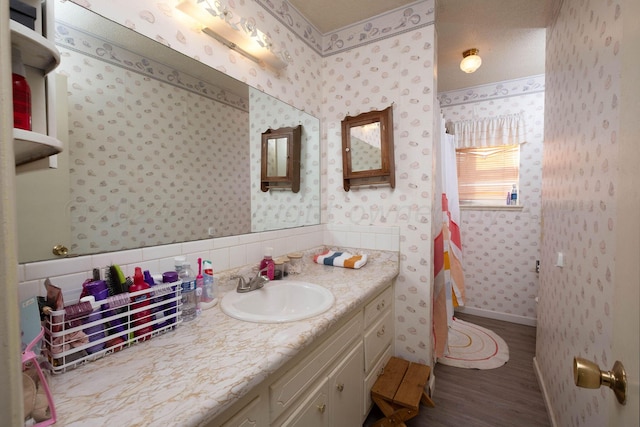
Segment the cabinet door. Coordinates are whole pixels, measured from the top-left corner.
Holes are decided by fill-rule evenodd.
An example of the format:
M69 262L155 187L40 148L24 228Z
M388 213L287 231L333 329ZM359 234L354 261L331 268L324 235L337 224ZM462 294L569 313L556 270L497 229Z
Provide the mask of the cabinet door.
M300 405L281 425L283 427L329 427L329 417L328 380L326 377L320 384Z
M347 355L344 359L335 369L329 377L330 397L330 406L331 426L357 426L362 424L363 420L362 414L363 400L364 359L362 342L359 342Z
M238 412L230 419L224 423L222 427L268 427L268 417L265 405L262 404L261 396L258 396Z

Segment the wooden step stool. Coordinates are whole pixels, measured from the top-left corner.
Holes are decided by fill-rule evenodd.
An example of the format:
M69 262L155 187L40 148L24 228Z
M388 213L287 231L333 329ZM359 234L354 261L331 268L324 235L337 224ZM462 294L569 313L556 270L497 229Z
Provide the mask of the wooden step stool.
M373 427L401 426L406 427L404 422L418 415L420 402L429 407L435 407L434 403L424 390L430 375L430 367L419 363L412 363L396 357L392 357L384 368L383 373L379 376L371 390L372 399L386 417L376 422Z

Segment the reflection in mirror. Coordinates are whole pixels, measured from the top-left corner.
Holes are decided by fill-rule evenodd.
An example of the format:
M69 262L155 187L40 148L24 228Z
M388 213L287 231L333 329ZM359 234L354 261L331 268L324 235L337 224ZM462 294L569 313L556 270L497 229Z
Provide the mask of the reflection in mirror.
M287 159L288 155L287 138L267 138L267 175L271 177L285 177L287 174Z
M342 122L343 166L343 184L345 191L349 191L352 186L360 186L378 184L388 184L391 188L395 188L395 176L393 130L393 120L392 105L384 110L380 111L373 110L354 117L347 116Z
M300 147L299 158L299 191L295 194L291 191L272 191L264 192L262 177L262 166L260 161L252 163L252 178L257 176L256 182L252 181L251 198L251 224L253 232L273 230L281 228L320 223L320 128L319 120L311 115L283 103L255 89L250 88L250 131L252 151L259 153L262 146L262 133L267 129L277 129L289 127L294 123L298 123Z
M302 125L295 127L285 127L278 129L270 129L262 134L262 149L261 190L265 192L273 189L282 190L290 189L294 193L298 193L300 186L300 165Z
M70 196L61 195L65 213L32 208L34 200L41 198L38 185L18 183L20 263L52 258L51 249L55 244L65 244L71 254L81 255L250 233L253 229L252 217L257 209L267 216L261 219L272 229L319 224L319 183L306 185L304 209L317 210L317 215L311 215L289 222L267 217L272 212L252 198L252 187L260 181L260 144L252 144L251 121L258 115L249 101L251 88L246 85L120 25L111 22L71 2L56 2L56 43L63 59L57 71L67 77L68 136L66 181ZM47 241L46 229L51 229L51 218L71 216L70 242ZM284 111L290 116L295 109L261 92L260 97L272 104L272 113ZM23 239L21 231L39 224L45 229L37 239ZM307 114L308 128L319 132L317 120ZM63 172L59 170L43 171L42 180L49 181L49 174ZM45 248L45 254L29 250L29 244ZM309 173L319 173L319 167L308 166Z
M374 123L351 127L350 132L350 141L352 165L352 171L364 171L380 169L382 165L381 156L381 149L380 142L381 140L380 125L379 121Z

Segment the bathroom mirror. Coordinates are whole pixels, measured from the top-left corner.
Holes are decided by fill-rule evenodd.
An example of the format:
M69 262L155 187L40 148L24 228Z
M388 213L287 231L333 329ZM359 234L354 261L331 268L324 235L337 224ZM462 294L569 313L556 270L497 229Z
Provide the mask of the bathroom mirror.
M372 111L360 114L354 117L346 116L342 123L343 167L343 180L344 190L348 191L354 186L381 184L388 184L391 188L395 188L394 150L393 137L393 119L392 106L380 111Z
M300 161L302 125L294 127L287 127L276 129L270 129L262 134L261 179L261 191L266 192L272 189L290 189L293 193L297 193L300 189Z
M57 258L52 254L53 245L64 244L71 255L84 255L320 224L320 143L319 120L308 114L119 24L110 21L72 2L56 2L56 44L61 53L61 64L55 72L67 77L66 104L68 111L68 144L61 156L60 168L24 173L17 176L19 259L21 263ZM293 123L303 126L300 189L297 194L288 193L286 202L261 191L261 133L270 128L276 129ZM61 201L62 208L56 212L42 199L48 183L63 182L67 192L53 195ZM65 219L71 242L52 241L53 219Z

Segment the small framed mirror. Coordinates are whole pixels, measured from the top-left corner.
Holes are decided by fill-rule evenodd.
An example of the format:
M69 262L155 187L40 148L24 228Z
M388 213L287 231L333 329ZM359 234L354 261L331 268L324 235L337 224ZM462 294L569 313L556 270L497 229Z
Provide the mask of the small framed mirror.
M393 130L393 119L392 106L380 111L370 111L354 117L347 116L342 122L343 168L343 183L345 191L349 191L352 186L379 184L387 184L395 188L395 176Z
M272 189L290 189L295 193L299 192L300 186L300 169L301 141L302 125L295 127L285 127L274 130L270 129L262 134L261 165L261 191L266 192Z

